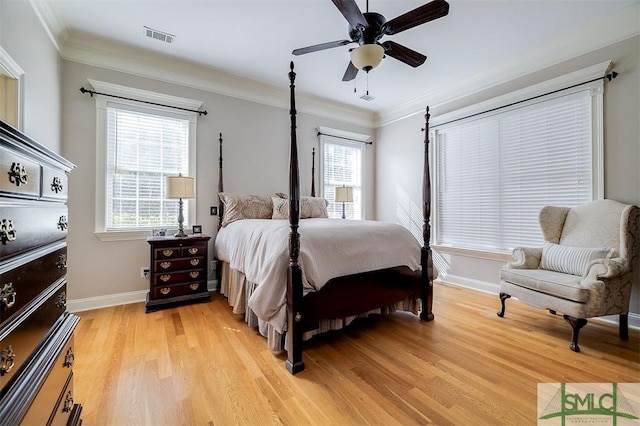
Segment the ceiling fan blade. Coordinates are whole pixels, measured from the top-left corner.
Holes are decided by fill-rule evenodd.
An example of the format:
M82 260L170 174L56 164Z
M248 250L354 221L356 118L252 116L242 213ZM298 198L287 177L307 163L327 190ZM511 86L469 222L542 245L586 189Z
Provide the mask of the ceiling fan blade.
M382 32L388 35L396 34L400 32L439 18L447 15L449 10L449 4L444 0L434 0L426 4L388 21L383 25Z
M352 62L349 62L349 64L342 79L342 81L350 81L357 77L356 76L359 70L354 66Z
M385 54L392 57L413 67L417 67L423 64L427 58L426 56L419 53L411 49L399 44L392 41L387 41L381 44L385 50Z
M354 0L332 0L334 4L340 11L349 23L352 28L357 28L359 23L363 27L367 27L368 23Z
M353 42L349 40L337 40L339 41L334 41L315 45L297 49L293 50L292 53L294 55L300 55L314 52L331 48L343 46Z

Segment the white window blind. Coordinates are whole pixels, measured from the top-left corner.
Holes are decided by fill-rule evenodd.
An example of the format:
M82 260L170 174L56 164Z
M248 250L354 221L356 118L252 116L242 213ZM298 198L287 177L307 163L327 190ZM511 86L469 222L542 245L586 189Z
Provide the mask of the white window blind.
M335 187L340 186L353 187L353 202L344 204L346 219L363 219L363 179L364 145L360 143L349 143L330 136L322 136L321 142L322 154L322 162L321 166L322 174L323 195L328 201L328 212L330 218L341 218L343 205L335 202Z
M436 130L437 208L437 244L483 250L507 251L516 246L539 246L543 239L539 228L538 215L540 208L546 205L574 206L591 201L593 197L592 136L592 111L589 90L582 90L500 113L486 114L476 119L445 125Z
M106 230L160 227L169 227L177 225L178 205L176 200L165 199L166 191L166 177L179 174L188 175L189 169L189 120L187 116L114 103L107 103L107 153L106 176ZM184 203L184 216L188 219L188 203Z

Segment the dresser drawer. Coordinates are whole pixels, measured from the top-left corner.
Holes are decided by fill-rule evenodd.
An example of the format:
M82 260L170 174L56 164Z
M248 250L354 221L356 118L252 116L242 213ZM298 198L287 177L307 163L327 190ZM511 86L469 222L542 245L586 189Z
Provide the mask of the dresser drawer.
M0 260L16 254L66 238L68 225L67 220L67 206L56 203L48 206L43 203L38 203L34 205L23 205L19 207L0 207Z
M66 272L67 262L66 258L67 248L65 243L54 245L54 248L64 245L60 248L46 251L42 250L43 254L27 263L0 274L0 324L6 321L55 281L63 277Z
M41 196L44 198L56 200L66 200L68 195L67 174L63 171L58 171L42 165L42 191Z
M174 297L206 292L207 293L206 282L201 281L189 283L185 283L169 284L155 287L152 291L152 297L156 299L170 298Z
M194 257L192 258L182 258L173 260L165 260L155 261L155 271L158 273L162 273L165 271L173 271L191 269L198 269L203 267L205 261L203 257Z
M60 316L66 311L66 281L62 279L53 284L14 320L0 327L0 375L0 397L5 390L6 386L28 358Z
M196 243L191 243L186 246L184 246L174 243L173 245L161 246L155 246L153 255L155 259L159 260L180 258L181 257L201 257L206 251L206 242L200 242Z
M0 194L13 195L19 195L33 197L39 197L40 191L41 168L39 163L22 156L4 147L0 147Z
M48 421L55 419L60 424L65 424L73 406L72 379L72 368L74 360L73 349L73 338L70 339L58 355L51 370L26 414L21 423L27 425L39 425L52 424Z
M76 417L73 413L81 407L77 404L74 404L73 381L73 373L71 373L68 381L61 395L57 405L47 426L60 426L69 425L71 416ZM26 425L31 423L23 422ZM77 415L79 418L79 413Z
M153 279L153 284L156 286L163 286L174 283L184 282L198 280L202 281L205 277L204 269L194 269L192 270L187 270L172 272L165 272L167 273L159 272L154 274Z

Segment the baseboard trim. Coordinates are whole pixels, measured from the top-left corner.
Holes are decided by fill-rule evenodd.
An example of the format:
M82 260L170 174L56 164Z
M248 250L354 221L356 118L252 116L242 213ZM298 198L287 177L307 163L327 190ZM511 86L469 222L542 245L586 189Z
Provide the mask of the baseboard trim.
M148 290L142 290L130 292L113 294L80 299L70 300L67 301L67 309L71 312L78 312L109 307L134 303L145 302ZM207 291L216 291L218 283L217 280L211 280L207 281Z
M461 287L486 293L498 295L499 291L499 284L477 280L451 274L446 274L441 277L439 277L433 282L441 284ZM628 315L629 328L640 329L640 314L631 312ZM612 315L608 316L589 318L589 321L600 321L612 323L617 325L619 317L618 315Z

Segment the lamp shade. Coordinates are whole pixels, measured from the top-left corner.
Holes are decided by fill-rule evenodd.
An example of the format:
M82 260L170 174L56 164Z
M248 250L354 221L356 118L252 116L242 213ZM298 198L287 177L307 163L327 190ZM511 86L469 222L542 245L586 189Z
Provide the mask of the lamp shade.
M179 175L180 176L167 176L167 192L166 196L170 199L184 199L195 198L195 179L192 177L183 176Z
M361 70L368 71L379 65L383 58L384 54L384 48L377 44L365 44L356 48L351 51L351 61L355 67Z
M335 190L335 202L353 202L353 189L352 187L348 187L342 186L344 187L336 187Z

